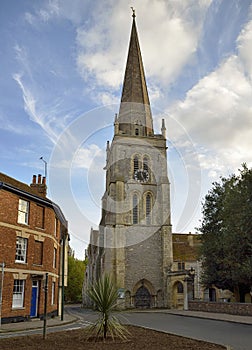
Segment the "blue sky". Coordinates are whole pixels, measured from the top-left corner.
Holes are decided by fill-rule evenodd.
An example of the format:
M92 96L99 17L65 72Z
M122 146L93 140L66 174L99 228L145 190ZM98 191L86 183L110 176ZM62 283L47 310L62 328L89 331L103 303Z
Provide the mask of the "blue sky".
M212 182L237 170L244 161L252 167L252 133L252 0L145 0L139 1L85 0L0 0L0 97L0 171L29 184L33 174L44 173L44 163L39 159L42 155L48 163L48 196L59 204L68 220L71 237L71 245L79 258L83 258L89 237L90 227L96 228L100 218L100 200L104 190L105 141L112 139L114 115L118 110L132 20L130 6L135 6L138 32L152 108L156 133L160 132L162 118L166 119L168 143L168 166L172 192L172 219L174 232L195 232L195 226L199 225L201 203Z

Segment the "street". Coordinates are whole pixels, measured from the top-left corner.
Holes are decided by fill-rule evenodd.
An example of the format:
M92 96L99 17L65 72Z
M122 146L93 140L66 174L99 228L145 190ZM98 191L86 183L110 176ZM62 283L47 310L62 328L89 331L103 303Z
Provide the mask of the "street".
M252 350L252 325L232 322L199 318L172 314L164 310L160 311L154 310L145 312L137 311L124 311L117 314L122 323L127 324L141 326L178 335L206 341L224 345L230 345L232 350ZM71 318L72 323L66 323L61 325L60 321L55 326L47 328L47 333L71 330L83 328L94 321L97 317L97 313L91 310L83 309L78 305L66 306L66 315ZM27 329L17 332L0 333L0 338L20 336L35 334L42 334L42 328L36 329ZM77 321L73 322L74 318Z
M205 319L175 315L163 312L149 312L123 312L119 314L120 319L122 323L142 326L157 330L202 340L225 345L230 345L233 350L252 350L252 325ZM79 317L84 321L92 322L96 316L92 311L74 307L70 307L68 310Z

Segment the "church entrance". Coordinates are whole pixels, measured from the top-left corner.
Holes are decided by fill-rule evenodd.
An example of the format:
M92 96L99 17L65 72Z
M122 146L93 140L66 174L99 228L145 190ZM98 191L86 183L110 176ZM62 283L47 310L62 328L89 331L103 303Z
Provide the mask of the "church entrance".
M138 308L150 308L151 306L151 295L149 291L145 286L141 286L137 291L135 295L135 307Z

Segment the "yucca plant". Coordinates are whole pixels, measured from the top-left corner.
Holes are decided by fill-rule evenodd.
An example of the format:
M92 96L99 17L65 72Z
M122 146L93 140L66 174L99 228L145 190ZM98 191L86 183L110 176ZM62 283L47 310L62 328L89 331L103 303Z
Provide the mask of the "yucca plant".
M100 336L105 341L109 333L114 340L115 337L119 337L123 339L126 339L129 333L127 330L112 313L116 309L117 303L118 294L118 290L116 286L111 277L107 273L96 282L88 288L87 293L88 297L93 301L95 307L99 313L99 316L96 322L88 328L90 336L94 336L98 339Z

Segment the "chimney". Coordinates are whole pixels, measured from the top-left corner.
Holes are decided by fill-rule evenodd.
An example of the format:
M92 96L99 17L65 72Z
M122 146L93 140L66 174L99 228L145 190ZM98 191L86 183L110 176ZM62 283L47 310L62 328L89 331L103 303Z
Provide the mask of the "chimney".
M47 177L43 177L43 179L41 174L38 174L38 178L36 175L33 175L32 182L30 185L30 186L33 190L34 193L39 196L46 198L47 193L46 178Z
M188 237L188 242L190 247L193 247L194 245L194 238L192 233L190 231L187 237Z
M32 184L36 184L36 175L33 175Z

